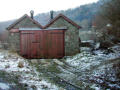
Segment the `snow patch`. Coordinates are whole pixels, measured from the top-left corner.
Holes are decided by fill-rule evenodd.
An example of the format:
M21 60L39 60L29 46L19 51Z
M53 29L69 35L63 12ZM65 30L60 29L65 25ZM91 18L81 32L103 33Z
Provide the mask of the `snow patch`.
M97 90L101 90L99 87L98 88L96 84L93 84L91 87L92 89Z
M66 61L69 65L77 67L78 67L82 68L80 69L91 68L89 67L95 65L93 66L98 65L102 62L105 61L107 61L112 59L119 58L120 56L120 46L115 46L110 48L114 51L114 53L104 54L105 51L103 50L98 50L94 51L95 55L92 55L91 50L90 52L90 48L84 48L86 47L82 48L81 49L81 53L78 54L72 57L67 58Z
M8 87L10 86L4 83L0 83L0 89L7 90L9 90L10 87Z

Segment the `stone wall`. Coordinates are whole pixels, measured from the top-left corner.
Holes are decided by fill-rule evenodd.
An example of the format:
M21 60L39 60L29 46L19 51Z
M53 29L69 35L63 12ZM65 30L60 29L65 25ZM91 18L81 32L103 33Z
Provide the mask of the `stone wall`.
M56 28L61 27L67 27L67 31L65 33L65 55L68 56L73 55L80 52L79 45L79 29L76 28L76 27L69 23L61 17L62 18L60 18L52 24L51 25L50 27L58 27Z
M50 27L58 27L56 28L61 27L67 27L68 30L66 30L65 35L65 55L68 56L73 55L80 52L79 45L79 32L78 28L73 25L69 23L61 17L62 18L60 18L52 24L51 25ZM9 42L11 50L18 51L20 50L20 34L18 33L9 33L9 41L11 42ZM20 27L24 27L22 28L26 27L30 27L28 28L33 27L39 27L36 25L28 19L26 18L18 24L13 27L13 29L19 28Z
M24 19L13 27L13 28L17 29L15 28L19 29L17 28L33 28L31 27L36 28L38 27L39 28L38 26L29 19L27 18Z
M20 48L20 34L18 33L9 33L9 46L10 50L14 51L19 52Z
M9 46L10 50L19 52L20 50L20 33L19 32L17 33L13 33L9 32ZM26 28L33 28L31 27L36 28L40 28L28 18L24 18L24 19L13 27L13 29Z

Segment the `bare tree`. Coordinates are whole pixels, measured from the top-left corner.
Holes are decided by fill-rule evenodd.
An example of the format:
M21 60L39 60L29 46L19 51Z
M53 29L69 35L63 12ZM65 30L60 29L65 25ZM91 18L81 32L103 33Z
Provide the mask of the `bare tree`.
M104 21L102 22L109 23L112 25L111 29L109 28L110 33L108 34L111 34L117 37L119 37L120 35L120 0L100 0L104 2L102 3L101 6L99 13L100 18Z

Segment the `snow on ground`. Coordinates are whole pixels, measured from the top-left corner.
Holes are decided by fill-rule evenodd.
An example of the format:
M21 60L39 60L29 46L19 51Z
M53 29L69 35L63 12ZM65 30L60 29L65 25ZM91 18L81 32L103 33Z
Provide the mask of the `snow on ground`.
M114 63L112 62L116 62L119 61L120 63L120 60L115 58L120 58L120 46L118 45L115 46L109 48L110 52L106 50L96 50L92 53L90 48L85 47L81 48L81 53L78 54L74 56L67 57L66 59L66 63L69 65L74 67L73 71L75 71L79 73L80 73L79 79L80 78L84 83L84 80L88 80L88 78L89 78L89 81L94 81L94 84L91 85L91 89L92 88L96 90L101 90L100 86L97 85L103 85L105 84L106 86L105 87L108 86L108 88L117 89L115 88L119 89L118 88L120 89L120 83L118 82L119 80L119 78L116 78L116 74L119 69L113 69L113 65ZM113 82L115 83L110 83ZM89 77L87 78L85 77ZM103 87L105 86L101 86Z
M89 81L93 81L93 82L103 86L105 87L106 85L108 89L109 88L111 90L112 89L116 90L120 89L120 80L118 76L116 75L119 73L119 69L117 69L113 68L113 65L111 64L106 64L108 65L104 65L98 68L91 73L93 74L91 74L89 79L91 80ZM93 86L95 86L95 84L91 87L94 88ZM99 85L98 87L100 87Z
M61 68L64 68L62 67L63 66L63 62L58 62L58 61L54 60L56 63L59 63L61 67L58 66L61 69L61 72L63 73L59 74L61 77L65 77L65 79L68 79L69 80L71 79L72 80L72 77L74 78L74 81L75 81L75 79L77 80L76 78L81 79L77 81L79 81L83 79L84 80L85 79L85 76L84 75L86 75L87 76L86 72L91 72L89 76L91 77L88 79L93 80L96 79L97 82L102 83L103 81L100 79L95 77L101 77L101 75L104 75L106 72L105 72L106 70L105 69L106 66L110 68L112 68L112 65L108 63L113 62L114 60L111 59L119 58L120 57L120 46L117 45L116 46L109 48L110 50L112 50L113 52L111 52L106 54L106 52L109 52L105 50L96 50L93 53L91 53L91 49L89 48L84 47L84 48L81 48L81 53L78 54L74 56L68 56L68 57L66 57L65 62L70 66L71 66L70 69L69 68L66 69L66 70L65 69L61 69ZM37 87L38 90L43 90L43 87L44 89L47 88L48 90L59 90L60 88L53 84L48 82L47 80L44 79L39 77L39 74L41 73L36 71L35 67L34 68L33 67L29 65L28 61L18 55L14 53L10 53L9 51L5 51L5 50L0 50L0 70L6 71L7 72L13 73L16 74L20 76L20 82L23 83L27 84L29 88L34 87L34 86ZM91 88L97 89L96 90L100 90L100 88L96 84L93 84L91 85ZM20 67L18 67L18 64L21 62L23 63L23 67L20 68ZM117 80L115 79L114 75L111 77L111 81ZM109 83L109 86L120 87L116 85L114 86L114 84ZM78 75L75 74L75 73L73 73L73 72L78 72ZM111 73L113 72L114 70L111 70ZM70 73L69 71L74 71ZM67 69L69 70L68 72ZM81 81L84 82L84 81Z
M8 90L10 88L9 85L8 85L5 83L0 83L0 89L4 90Z
M60 88L55 85L51 83L50 83L46 80L42 78L43 79L40 79L38 74L40 74L34 69L36 68L32 68L28 63L27 60L26 60L18 55L14 53L10 53L9 51L1 50L0 51L0 70L7 71L5 72L13 73L20 76L20 82L28 85L28 88L31 89L32 87L36 87L37 89L38 90L42 90L46 88L46 89L51 90L60 90L58 89ZM18 65L21 61L23 63L23 67L18 67ZM0 88L4 88L3 87L0 87ZM3 85L1 82L0 85L1 86L1 83ZM6 87L7 89L7 86Z
M72 66L80 68L82 70L90 69L90 67L94 65L95 66L96 65L100 65L100 63L104 62L102 61L107 61L112 59L119 58L120 56L120 46L115 46L110 48L115 52L113 53L104 54L105 50L98 50L94 51L94 53L95 55L92 54L90 48L82 47L81 49L81 53L78 54L72 57L68 57L66 61L70 66Z

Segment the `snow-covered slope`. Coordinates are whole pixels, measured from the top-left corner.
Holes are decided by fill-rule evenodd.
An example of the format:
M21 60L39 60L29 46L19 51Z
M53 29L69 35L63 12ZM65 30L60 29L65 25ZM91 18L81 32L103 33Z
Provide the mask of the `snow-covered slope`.
M118 74L120 74L120 70L119 66L120 62L120 47L119 45L115 45L115 46L109 48L110 51L111 49L111 52L107 53L105 53L109 51L107 50L96 50L93 52L91 52L90 48L85 48L87 47L81 48L81 53L80 53L76 55L71 57L67 57L66 62L69 66L73 67L75 67L69 70L72 72L76 73L77 77L76 81L83 81L81 82L85 84L85 86L90 86L90 88L92 88L96 90L107 89L120 89L120 79ZM74 80L75 82L75 79Z

